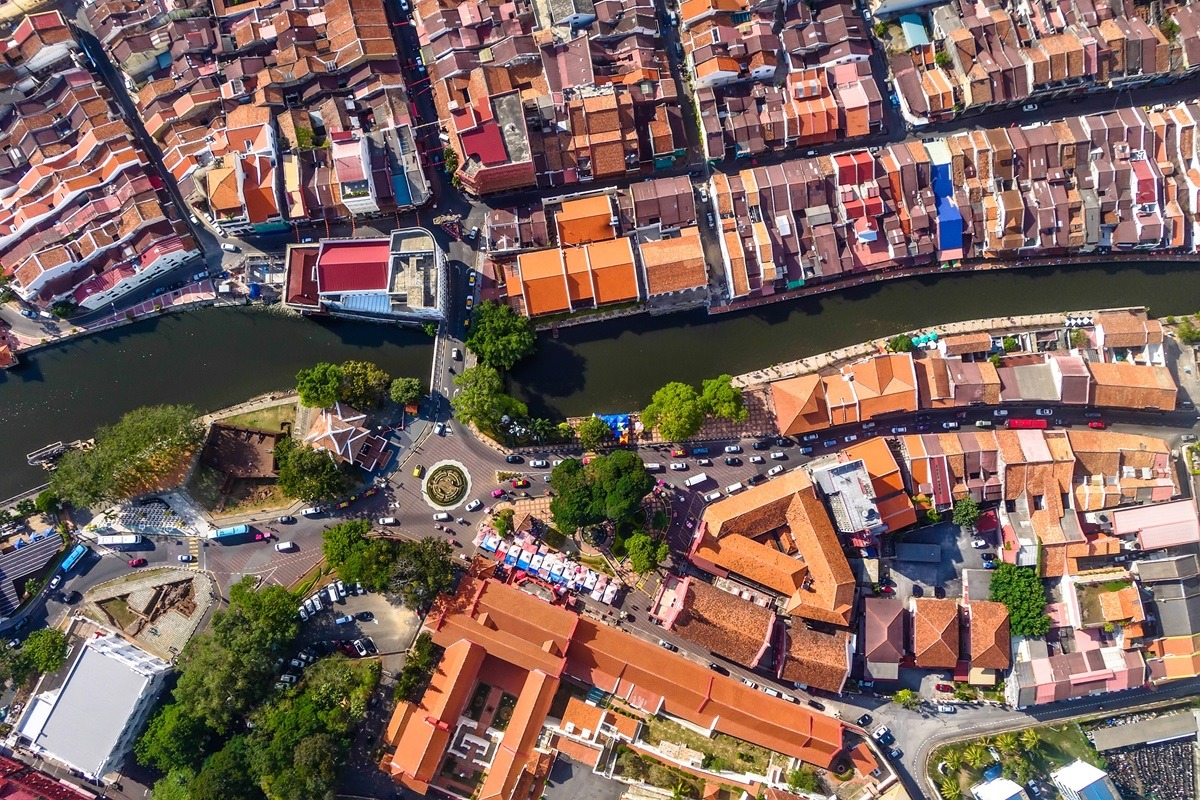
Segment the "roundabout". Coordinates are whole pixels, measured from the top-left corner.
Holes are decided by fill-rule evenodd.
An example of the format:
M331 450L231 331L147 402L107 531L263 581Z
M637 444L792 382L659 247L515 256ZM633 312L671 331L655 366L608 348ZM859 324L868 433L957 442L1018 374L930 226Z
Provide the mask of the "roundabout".
M427 503L432 507L439 509L451 509L460 505L469 493L471 484L469 473L464 465L458 462L449 460L436 463L427 472L422 485L422 493Z

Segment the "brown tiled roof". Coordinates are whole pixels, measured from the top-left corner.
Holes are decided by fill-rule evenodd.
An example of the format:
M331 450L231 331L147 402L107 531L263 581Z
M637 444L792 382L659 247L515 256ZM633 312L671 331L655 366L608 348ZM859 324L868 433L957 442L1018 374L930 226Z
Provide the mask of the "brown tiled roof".
M1151 343L1162 343L1162 327L1156 320L1149 320L1144 312L1125 310L1100 312L1094 318L1095 325L1104 329L1104 347L1119 348L1139 348Z
M683 229L680 237L644 242L639 246L645 271L648 295L655 295L703 287L707 282L705 263L698 229L693 226Z
M754 667L768 642L775 626L775 614L768 609L693 578L687 578L683 607L670 629L681 637L734 662Z
M959 655L959 635L958 602L953 599L913 598L913 650L917 666L924 668L951 668L956 666Z
M969 605L970 635L970 664L974 668L1005 670L1009 668L1011 661L1009 612L1004 604L990 601L974 601Z
M788 633L788 645L781 677L785 680L796 682L827 691L840 693L849 674L851 665L849 652L850 634L841 630L830 633L824 633L813 630L796 622Z
M1151 408L1161 410L1174 410L1176 403L1177 387L1168 369L1164 367L1140 365L1127 362L1110 363L1088 362L1087 366L1092 377L1092 404L1097 406L1136 409Z
M951 335L944 338L945 354L951 356L968 354L988 351L991 347L991 335L985 332Z

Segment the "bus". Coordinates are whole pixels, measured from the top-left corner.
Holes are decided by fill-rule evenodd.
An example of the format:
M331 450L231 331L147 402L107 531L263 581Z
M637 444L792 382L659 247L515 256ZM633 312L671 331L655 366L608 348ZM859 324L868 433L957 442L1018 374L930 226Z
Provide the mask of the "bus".
M89 552L89 548L85 545L81 544L77 544L62 563L60 569L63 574L68 572Z
M1043 418L1010 418L1005 422L1005 427L1009 429L1046 429L1048 426L1048 421Z
M208 538L213 539L249 534L250 530L248 525L243 524L214 530L208 534Z
M142 542L142 536L133 534L127 534L123 535L105 535L97 536L96 541L97 545L114 548L118 548L130 546L138 544Z

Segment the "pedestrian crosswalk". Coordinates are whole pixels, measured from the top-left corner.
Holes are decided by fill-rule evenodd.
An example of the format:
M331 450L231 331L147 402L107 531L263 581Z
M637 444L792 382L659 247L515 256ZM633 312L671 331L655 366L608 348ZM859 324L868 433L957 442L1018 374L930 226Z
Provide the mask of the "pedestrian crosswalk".
M200 543L198 539L194 537L188 537L189 554L191 555L191 562L187 565L190 569L200 571L199 559L200 553Z

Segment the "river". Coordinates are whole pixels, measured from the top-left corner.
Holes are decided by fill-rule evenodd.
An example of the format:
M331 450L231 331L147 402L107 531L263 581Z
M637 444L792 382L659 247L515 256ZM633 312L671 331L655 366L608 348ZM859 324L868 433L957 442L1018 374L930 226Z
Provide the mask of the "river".
M318 361L371 360L395 376L409 375L428 382L433 341L421 331L362 323L314 321L257 308L205 308L178 314L169 314L24 355L18 368L0 373L0 499L46 481L46 472L26 465L24 455L45 444L89 437L97 426L110 423L135 407L161 403L191 403L205 412L224 407L261 393L293 386L296 372Z
M738 373L908 329L979 317L1128 305L1147 305L1157 315L1195 313L1200 307L1200 270L1175 263L946 275L886 282L712 318L702 311L663 317L639 316L561 329L558 336L541 335L538 354L511 373L512 390L536 413L558 415L635 410L645 404L653 390L672 379L694 382L725 372ZM143 322L26 355L20 367L0 377L0 498L44 481L45 474L24 464L24 454L52 441L87 437L97 425L110 423L132 407L163 402L190 402L205 411L232 404L255 394L290 386L296 371L319 360L371 359L393 374L428 378L431 342L419 331L347 322L319 322L250 309L205 309Z

